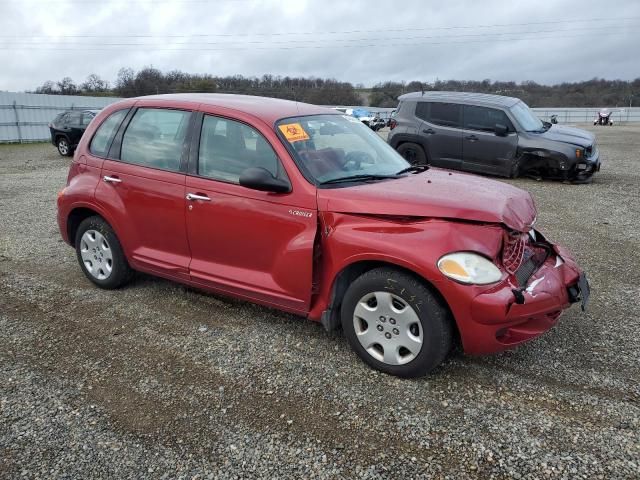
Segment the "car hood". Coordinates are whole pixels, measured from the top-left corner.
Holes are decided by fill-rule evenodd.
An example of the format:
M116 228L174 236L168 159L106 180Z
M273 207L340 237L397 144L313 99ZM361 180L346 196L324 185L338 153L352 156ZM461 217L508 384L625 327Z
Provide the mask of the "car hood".
M423 173L411 174L404 177L347 187L318 190L318 203L320 210L343 213L390 216L431 217L503 224L512 229L524 232L529 231L535 220L536 212L534 201L528 192L498 181L488 180L477 176L432 168Z
M586 147L590 146L594 143L595 137L592 133L582 129L571 127L556 125L552 125L547 131L534 135L547 140L556 141L573 144L582 147Z

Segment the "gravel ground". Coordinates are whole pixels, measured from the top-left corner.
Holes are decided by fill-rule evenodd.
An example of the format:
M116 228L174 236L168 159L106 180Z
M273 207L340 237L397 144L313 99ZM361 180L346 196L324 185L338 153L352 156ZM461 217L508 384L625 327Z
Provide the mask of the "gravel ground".
M586 314L573 306L550 333L511 352L485 357L451 356L435 374L420 380L402 380L370 370L351 352L342 334L326 334L318 324L257 306L207 294L142 274L124 290L109 292L96 289L81 273L72 250L61 242L55 220L55 195L65 182L69 160L59 156L52 145L0 146L0 478L497 478L639 478L640 466L640 254L640 126L597 129L604 166L591 185L571 185L526 179L509 181L532 192L539 208L538 229L572 249L590 277L594 291Z

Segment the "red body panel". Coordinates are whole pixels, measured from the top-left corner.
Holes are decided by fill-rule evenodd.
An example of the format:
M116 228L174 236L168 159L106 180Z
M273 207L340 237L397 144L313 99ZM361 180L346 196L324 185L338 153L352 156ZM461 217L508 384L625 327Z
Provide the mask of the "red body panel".
M167 96L128 100L108 107L93 121L81 141L69 173L68 183L58 200L58 219L63 239L73 244L66 231L69 216L75 208L88 208L103 216L114 227L132 267L206 289L240 297L319 320L330 305L335 278L347 267L361 261L385 262L409 270L427 281L445 300L457 325L466 352L475 354L499 351L536 336L552 327L569 302L567 287L575 284L581 272L568 252L559 246L529 281L522 304L517 304L512 290L516 285L514 277L506 273L496 285L462 285L443 276L435 264L443 255L457 251L476 251L499 264L505 228L527 233L535 220L535 206L529 194L509 185L464 174L435 169L405 178L346 188L318 189L304 178L274 131L274 122L286 116L335 113L318 107L271 99L217 95ZM97 158L88 153L88 145L96 129L112 111L132 105L180 108L228 117L249 124L265 137L280 159L293 188L289 194L276 194L251 190L240 185ZM185 201L187 192L207 196L211 201ZM100 180L105 175L120 178L122 183L106 183Z

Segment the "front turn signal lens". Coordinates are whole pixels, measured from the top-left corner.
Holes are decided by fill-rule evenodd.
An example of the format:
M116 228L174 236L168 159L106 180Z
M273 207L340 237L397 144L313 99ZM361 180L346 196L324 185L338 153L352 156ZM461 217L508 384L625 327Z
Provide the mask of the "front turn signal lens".
M576 158L583 158L584 156L584 151L581 149L576 149L575 154L576 152Z
M486 258L478 254L470 252L456 252L442 257L437 264L439 270L447 277L466 284L472 284L483 285L498 282L502 277L502 273L495 264Z

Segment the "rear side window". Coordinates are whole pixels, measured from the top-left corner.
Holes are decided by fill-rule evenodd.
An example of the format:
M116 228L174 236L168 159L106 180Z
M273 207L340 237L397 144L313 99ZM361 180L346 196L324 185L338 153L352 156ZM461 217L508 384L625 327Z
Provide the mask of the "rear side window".
M118 128L127 114L128 109L113 112L98 128L91 142L89 150L94 155L101 157L106 157L113 138Z
M437 125L460 128L461 126L461 114L462 106L459 104L447 103L433 102L429 104L429 122Z
M415 112L415 116L423 120L429 120L429 103L425 102L418 102L416 105Z
M206 115L204 118L201 133L198 163L198 174L214 179L234 183L239 183L239 177L244 170L251 167L262 167L269 171L273 176L282 178L284 174L280 166L279 160L269 143L260 133L248 125L228 119Z
M79 112L73 112L68 114L68 121L67 123L71 126L79 126L81 123L81 113Z
M136 112L123 135L120 159L125 162L155 168L173 171L179 171L182 151L188 127L190 112L178 110L147 108L140 108Z
M491 132L495 130L496 124L507 126L510 131L514 131L513 125L507 116L502 110L487 107L464 105L464 128L467 129Z

